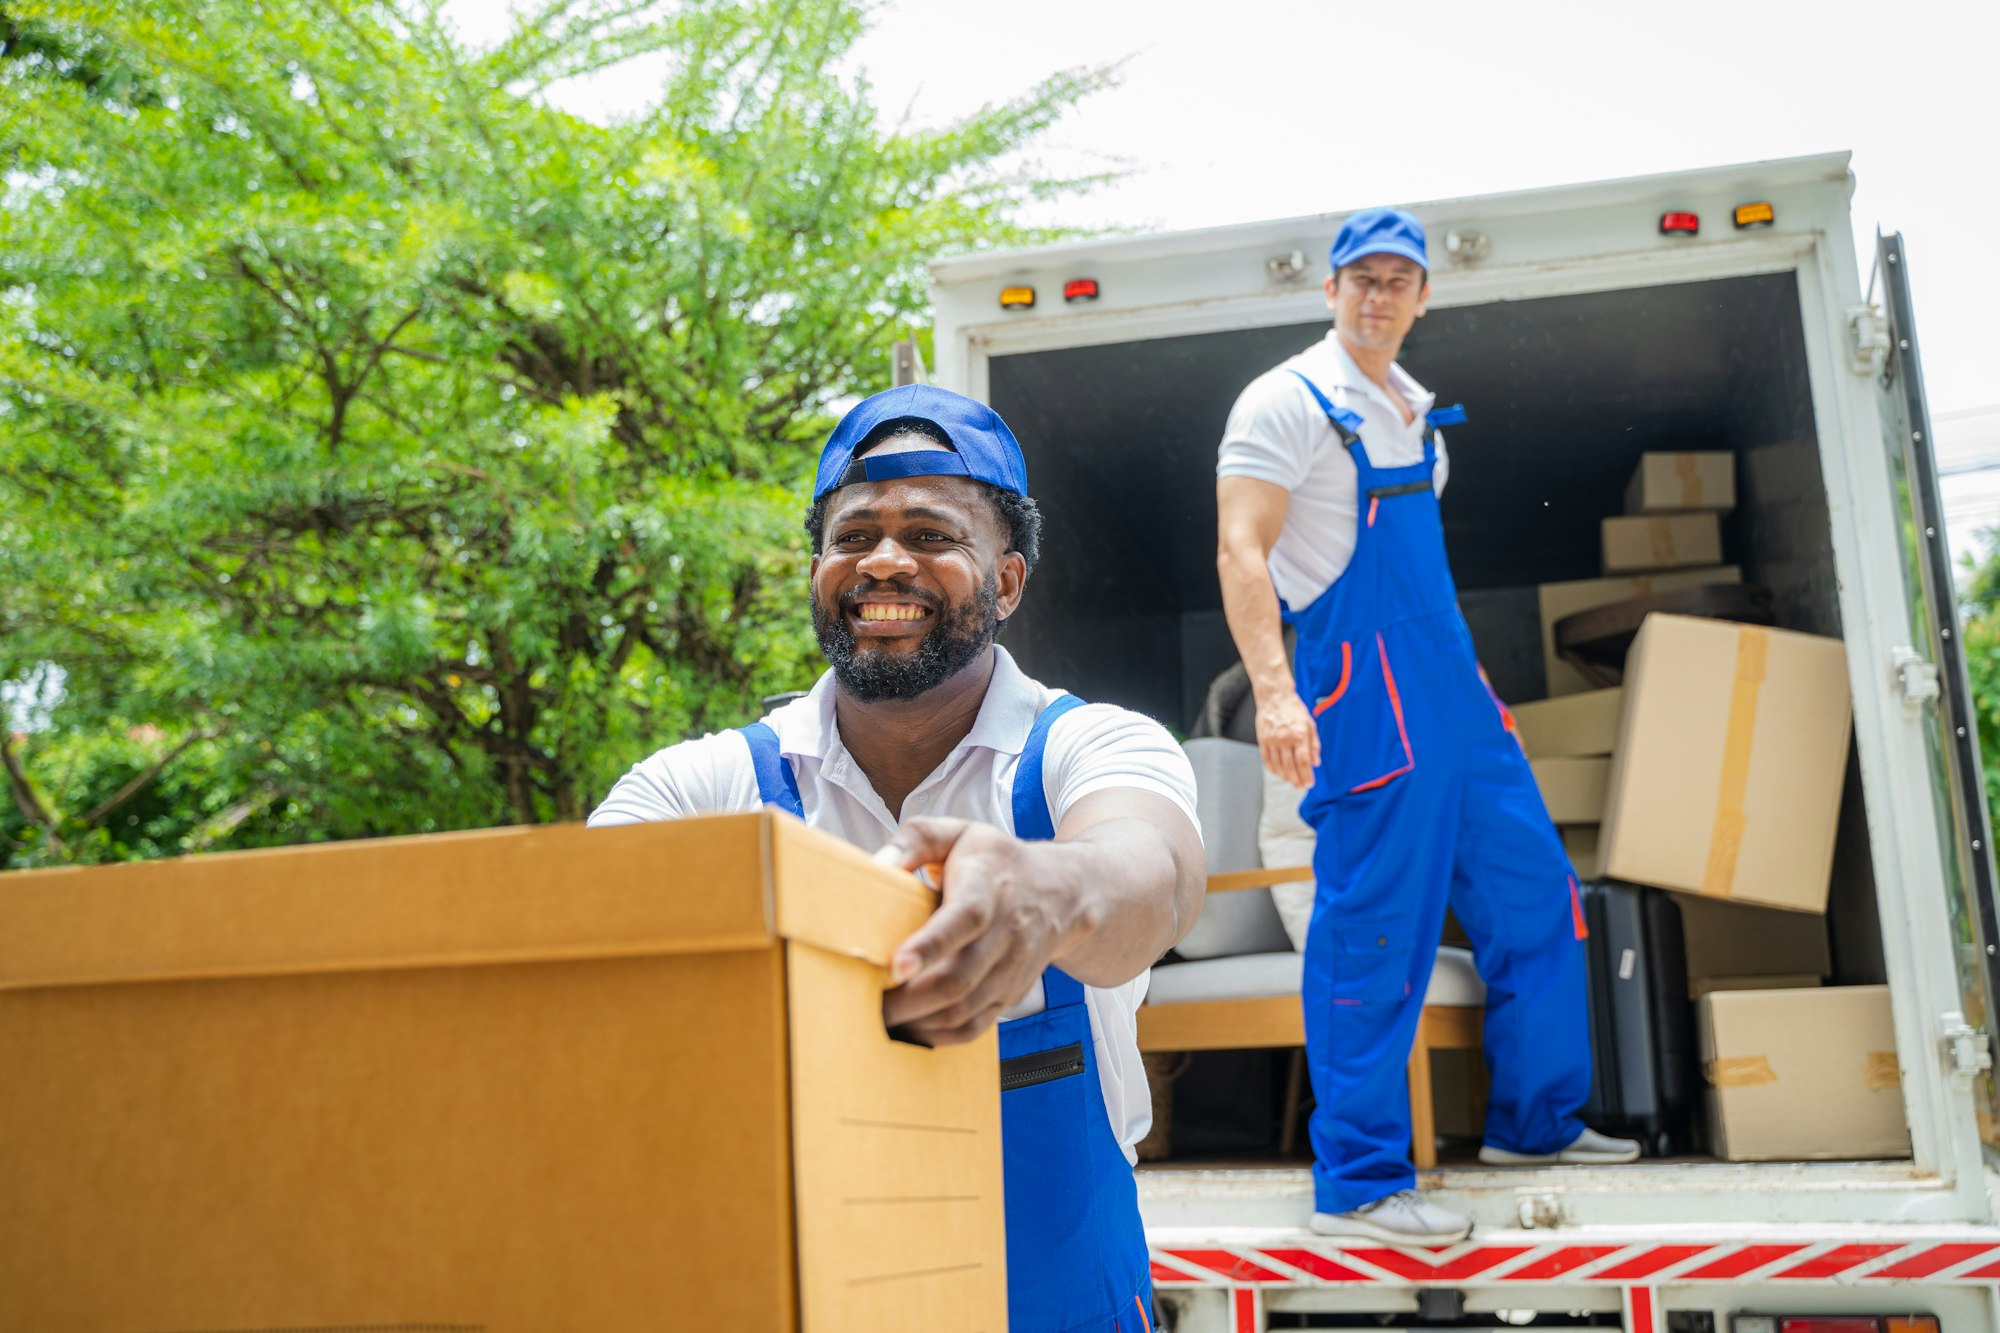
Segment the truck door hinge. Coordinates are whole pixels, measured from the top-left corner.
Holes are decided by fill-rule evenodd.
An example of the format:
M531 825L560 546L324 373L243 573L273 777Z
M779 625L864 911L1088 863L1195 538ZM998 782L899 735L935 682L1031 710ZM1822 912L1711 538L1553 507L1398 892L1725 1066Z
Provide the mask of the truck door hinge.
M1989 1036L1985 1033L1970 1026L1960 1012L1948 1012L1941 1016L1944 1043L1951 1077L1959 1086L1969 1086L1973 1081L1993 1068L1993 1058Z
M1925 703L1938 701L1940 694L1940 678L1937 666L1909 646L1898 646L1892 650L1892 665L1906 710L1913 715L1917 714Z
M1879 309L1871 306L1850 307L1849 318L1851 368L1856 375L1872 377L1889 351L1890 343L1888 326Z

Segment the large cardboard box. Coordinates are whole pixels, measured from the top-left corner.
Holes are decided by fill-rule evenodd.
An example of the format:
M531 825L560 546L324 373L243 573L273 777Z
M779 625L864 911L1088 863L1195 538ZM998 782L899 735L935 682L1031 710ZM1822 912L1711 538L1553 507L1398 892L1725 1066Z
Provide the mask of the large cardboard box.
M1554 758L1531 761L1530 766L1551 819L1557 825L1598 824L1603 814L1610 761L1604 758Z
M1714 513L1691 513L1608 518L1602 521L1603 568L1606 574L1652 571L1717 565L1723 557L1719 519Z
M492 1333L685 1329L854 1330L1006 1327L996 1038L938 1052L890 1041L880 1020L888 954L932 909L927 889L787 817L760 814L605 829L521 829L0 876L0 1329L88 1330L476 1328Z
M1551 698L1597 689L1580 672L1556 655L1552 625L1568 615L1632 598L1697 586L1741 583L1740 569L1731 565L1629 577L1590 579L1540 585L1538 589L1546 694Z
M1799 911L1825 911L1851 722L1845 649L1839 640L1721 621L1653 614L1643 624L1627 659L1622 727L1611 767L1602 833L1607 874L1630 882Z
M1643 453L1626 492L1626 512L1633 515L1677 511L1727 511L1735 507L1734 455L1727 452Z
M1673 899L1680 909L1690 979L1726 977L1802 975L1821 979L1832 972L1827 919L1823 916L1682 894Z
M1910 1148L1887 986L1712 992L1698 1000L1699 1039L1707 1090L1711 1152L1733 1161L1881 1158L1908 1157Z
M1612 753L1616 742L1623 697L1621 689L1607 689L1518 705L1511 709L1522 746L1530 759L1607 756Z

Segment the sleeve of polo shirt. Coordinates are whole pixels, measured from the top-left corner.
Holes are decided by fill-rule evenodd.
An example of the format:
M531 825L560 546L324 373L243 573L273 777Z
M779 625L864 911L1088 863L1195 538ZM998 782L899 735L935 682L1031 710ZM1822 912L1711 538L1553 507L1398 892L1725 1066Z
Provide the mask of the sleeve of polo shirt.
M1185 753L1163 726L1146 716L1108 704L1090 704L1072 710L1054 723L1047 740L1043 781L1053 823L1059 828L1067 811L1081 798L1101 790L1134 789L1157 793L1180 807L1199 834L1194 773Z
M1323 419L1305 386L1290 372L1273 370L1257 377L1243 390L1230 413L1218 454L1217 477L1242 476L1273 483L1289 491L1297 488L1310 471L1316 440L1315 423Z
M623 774L586 822L589 827L620 825L712 814L757 812L761 808L747 742L739 732L729 731L711 734L659 750Z

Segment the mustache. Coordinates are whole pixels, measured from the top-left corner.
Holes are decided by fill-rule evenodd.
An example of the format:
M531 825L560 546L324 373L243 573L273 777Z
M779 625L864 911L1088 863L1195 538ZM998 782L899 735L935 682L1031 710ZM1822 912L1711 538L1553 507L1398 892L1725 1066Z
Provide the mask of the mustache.
M927 593L889 583L871 583L842 593L838 598L838 604L843 611L851 611L862 599L873 596L885 597L917 602L929 611L938 611L942 604L941 599Z

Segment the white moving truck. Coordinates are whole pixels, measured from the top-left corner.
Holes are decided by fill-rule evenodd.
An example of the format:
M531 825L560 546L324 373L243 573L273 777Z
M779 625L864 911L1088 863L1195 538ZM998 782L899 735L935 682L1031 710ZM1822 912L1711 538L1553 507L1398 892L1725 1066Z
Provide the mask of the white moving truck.
M1997 982L1994 874L1900 238L1882 239L1865 296L1851 232L1849 160L1842 154L1415 205L1431 236L1435 296L1404 357L1418 378L1472 414L1452 435L1453 469L1443 505L1453 566L1469 606L1544 582L1597 575L1597 516L1613 513L1642 450L1725 448L1738 452L1739 503L1725 530L1734 564L1774 593L1781 625L1844 639L1856 724L1828 918L1835 984L1888 984L1912 1150L1905 1161L1742 1163L1683 1158L1618 1168L1440 1169L1422 1185L1478 1220L1472 1240L1439 1252L1330 1241L1305 1230L1311 1179L1302 1167L1146 1165L1139 1175L1163 1326L1192 1333L1291 1328L1621 1327L1635 1333L2000 1332L2000 1240L1987 1155L2000 1133L1986 1029ZM1213 459L1227 410L1245 382L1325 333L1324 254L1341 216L1331 215L954 258L934 263L936 381L991 402L1020 434L1049 531L1034 588L1007 640L1030 672L1084 695L1139 708L1186 729L1212 676L1233 659L1214 574Z

